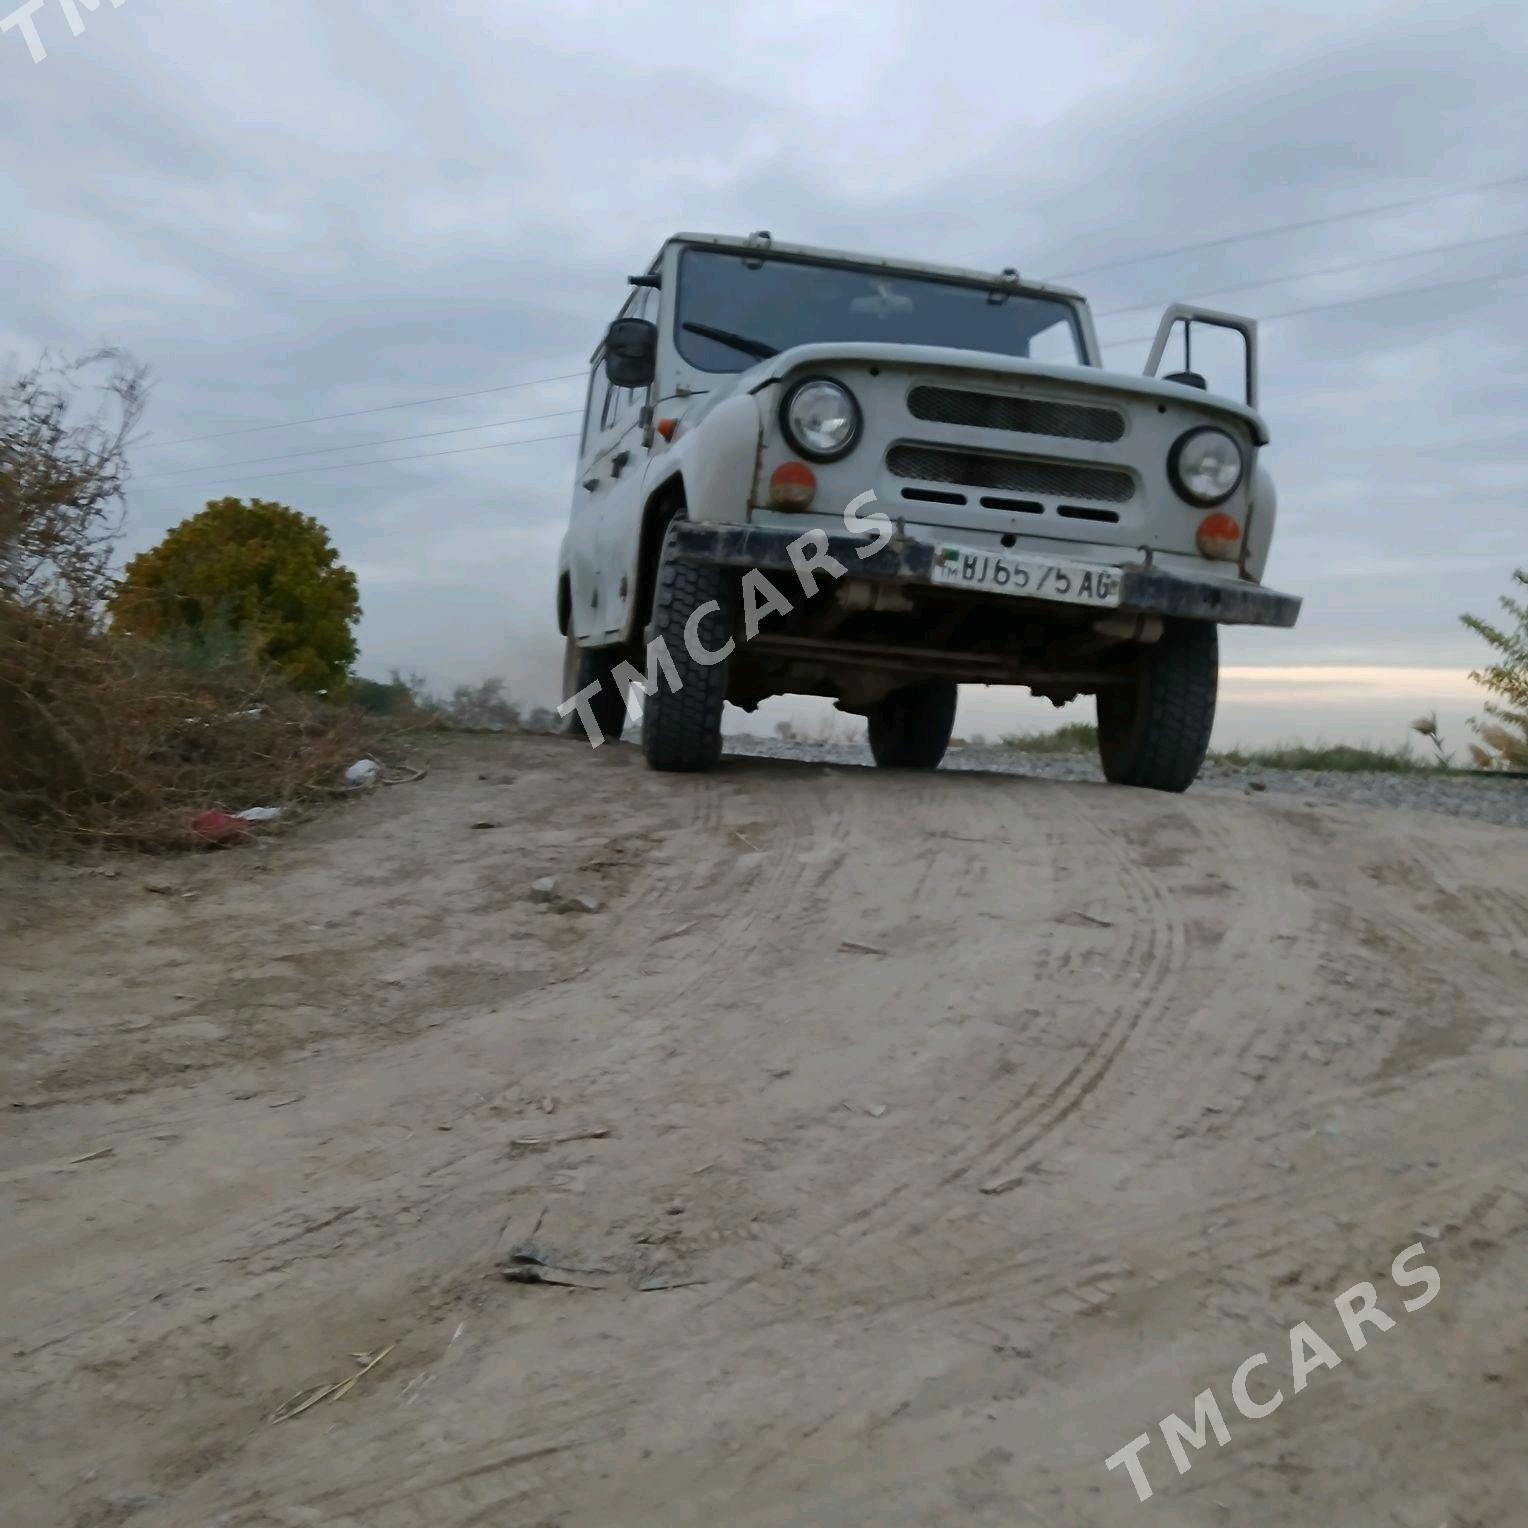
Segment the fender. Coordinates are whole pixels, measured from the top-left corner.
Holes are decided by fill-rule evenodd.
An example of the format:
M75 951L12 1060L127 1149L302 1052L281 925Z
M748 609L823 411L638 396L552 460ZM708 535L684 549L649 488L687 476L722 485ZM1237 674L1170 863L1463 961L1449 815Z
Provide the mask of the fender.
M1245 529L1243 571L1261 584L1269 554L1277 517L1277 497L1273 478L1259 463L1254 470Z
M627 643L639 637L647 619L648 586L655 572L660 530L680 504L691 520L705 523L747 525L752 502L763 429L763 407L752 394L733 395L697 415L694 409L680 416L673 443L653 454L644 477L640 526L614 527L610 545L623 546L626 564L623 569L630 594L626 602L620 640Z

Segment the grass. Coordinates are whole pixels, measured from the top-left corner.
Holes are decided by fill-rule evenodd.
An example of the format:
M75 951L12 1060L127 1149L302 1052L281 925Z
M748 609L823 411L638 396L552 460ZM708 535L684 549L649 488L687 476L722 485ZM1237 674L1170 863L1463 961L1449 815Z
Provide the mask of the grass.
M1091 723L1073 722L1052 730L1003 735L998 746L1009 750L1037 754L1066 754L1095 752L1097 747L1097 728Z
M1449 769L1439 761L1413 754L1407 747L1375 747L1365 744L1330 744L1319 741L1313 744L1288 743L1262 748L1238 748L1210 754L1211 761L1231 766L1275 770L1407 774L1469 774L1470 770ZM1002 736L999 746L1017 752L1046 755L1095 753L1097 746L1096 726L1078 721L1053 729Z
M1427 774L1443 772L1444 766L1435 761L1419 757L1404 747L1378 748L1366 745L1317 743L1309 745L1290 744L1254 749L1239 748L1210 755L1214 761L1228 765L1276 770Z

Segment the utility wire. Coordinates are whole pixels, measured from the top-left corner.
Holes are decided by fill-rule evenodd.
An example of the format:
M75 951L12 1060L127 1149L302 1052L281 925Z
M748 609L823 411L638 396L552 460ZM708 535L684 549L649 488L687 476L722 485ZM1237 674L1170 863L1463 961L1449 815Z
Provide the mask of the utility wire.
M1174 256L1267 238L1521 184L1528 182L1528 171L1499 179L1371 206L1126 257L1050 276L1051 280L1071 280L1098 272L1153 262ZM160 442L144 442L138 450L164 449L187 444L292 428L308 424L344 420L390 411L488 395L523 388L585 378L587 370L573 372L463 392L320 416L310 416L281 423L259 425ZM1212 289L1218 292L1241 290L1257 285L1276 284L1273 280ZM1142 304L1095 315L1105 317L1155 304ZM1372 264L1405 256L1379 258ZM1306 273L1313 276L1330 273L1319 271ZM1457 246L1438 246L1439 251Z
M1048 279L1069 280L1099 272L1258 239L1268 238L1453 198L1528 182L1528 171L1495 180L1376 205L1210 239L1104 262L1060 274Z
M299 425L348 419L376 413L482 396L512 390L570 380L581 379L589 375L585 369L575 372L430 398L407 400L393 404L321 416L311 416L282 423L254 426L193 437L185 437L166 442L145 443L137 449L166 449L170 447L249 434L294 428Z
M1528 270L1504 273L1498 272L1466 279L1392 291L1308 306L1260 316L1256 320L1263 323L1372 302L1413 296L1477 285L1485 281L1513 281L1528 278ZM578 438L580 432L575 431L478 446L355 462L313 466L248 478L243 481L259 481L355 467L409 462L510 447L547 441ZM1141 335L1132 338L1108 341L1111 346L1143 343L1151 339L1154 335Z
M1505 233L1453 243L1421 247L1410 251L1297 272L1282 276L1262 278L1209 289L1203 296L1211 296L1326 276L1374 266L1478 247L1528 235L1528 227ZM1095 320L1162 306L1178 299L1173 296L1094 313Z
M1426 294L1476 285L1485 281L1502 282L1520 280L1528 276L1528 270L1503 272L1494 272L1470 278L1349 298L1262 315L1247 315L1260 325L1279 320L1363 304ZM1150 341L1155 337L1154 332L1125 339L1113 339L1103 342L1110 346L1120 346Z
M212 463L165 472L134 479L139 483L154 482L237 467L283 461L321 454L362 449L379 445L429 439L582 414L582 409L575 408L531 416L524 416L472 426L393 437L376 438L347 444L296 452L281 453L265 457Z
M537 437L427 453L420 453L355 462L319 465L243 478L243 482L260 481L306 474L389 463L401 463L488 450L501 449L546 441L578 438L580 433L575 431ZM208 482L218 481L208 478Z

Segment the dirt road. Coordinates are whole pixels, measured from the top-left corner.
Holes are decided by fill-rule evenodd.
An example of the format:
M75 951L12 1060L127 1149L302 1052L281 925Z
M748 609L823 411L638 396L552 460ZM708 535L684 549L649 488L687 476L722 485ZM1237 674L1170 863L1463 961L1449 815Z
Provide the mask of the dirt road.
M650 776L632 751L535 738L443 745L426 780L353 804L258 848L183 860L121 861L115 876L0 866L3 1070L0 1517L18 1525L364 1525L369 1528L625 1524L1490 1525L1528 1522L1528 1313L1528 834L1435 817L1194 792L1184 798L977 774L913 776L739 760L702 779ZM1212 1386L1231 1434L1179 1475L1156 1424ZM1355 1357L1331 1300L1366 1278L1395 1322ZM1442 1284L1432 1303L1407 1314L1388 1270L1396 1253L1421 1240ZM1343 1360L1294 1392L1287 1330L1305 1319ZM281 1404L387 1350L350 1390L272 1423ZM576 1287L506 1283L496 1267L517 1245ZM1232 1374L1262 1349L1251 1391L1284 1404L1255 1422L1232 1408ZM1103 1460L1144 1431L1150 1502ZM531 881L600 898L598 913L548 911L530 899Z

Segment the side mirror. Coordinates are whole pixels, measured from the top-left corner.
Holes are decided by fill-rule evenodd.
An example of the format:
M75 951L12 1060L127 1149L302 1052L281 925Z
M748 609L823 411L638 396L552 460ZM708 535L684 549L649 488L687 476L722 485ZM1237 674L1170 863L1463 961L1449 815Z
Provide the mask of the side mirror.
M611 323L605 338L605 370L610 382L617 387L644 388L654 380L658 337L656 325L649 320L634 318L620 318Z

